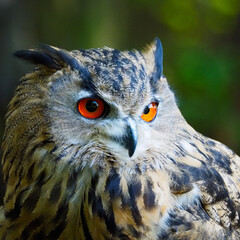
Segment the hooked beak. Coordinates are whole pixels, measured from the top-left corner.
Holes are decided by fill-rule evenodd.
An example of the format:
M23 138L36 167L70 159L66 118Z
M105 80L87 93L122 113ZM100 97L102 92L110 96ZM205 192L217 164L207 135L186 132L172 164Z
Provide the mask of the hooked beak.
M120 144L125 147L128 151L128 153L130 158L132 157L135 151L137 144L137 135L136 126L132 119L128 118L127 120L127 124L126 129L124 134L121 138L120 140Z

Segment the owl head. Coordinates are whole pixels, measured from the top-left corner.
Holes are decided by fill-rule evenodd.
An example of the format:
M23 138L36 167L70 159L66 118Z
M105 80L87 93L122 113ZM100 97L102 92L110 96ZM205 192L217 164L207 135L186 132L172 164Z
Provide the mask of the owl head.
M57 155L59 159L63 159L73 147L75 151L67 161L73 161L79 152L91 154L101 153L115 161L122 162L136 159L149 149L162 147L164 150L175 134L182 117L177 108L173 94L170 90L163 74L163 53L160 39L156 40L143 51L120 51L106 47L94 49L68 51L43 44L39 49L17 51L14 55L37 65L34 72L26 75L19 83L15 96L10 105L7 123L14 125L9 132L14 128L18 131L19 142L25 142L26 146L30 141L34 141L35 150L39 145L50 144L50 152Z

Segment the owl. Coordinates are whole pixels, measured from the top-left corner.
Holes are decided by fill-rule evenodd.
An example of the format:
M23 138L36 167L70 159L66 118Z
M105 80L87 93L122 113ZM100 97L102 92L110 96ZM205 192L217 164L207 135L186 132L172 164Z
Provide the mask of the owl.
M91 240L142 240L183 239L187 240L210 239L240 239L240 158L226 146L195 131L186 121L179 111L174 94L170 89L163 72L163 52L160 40L156 39L144 51L121 51L107 47L94 49L69 51L43 44L37 49L17 51L14 55L36 65L36 69L22 78L17 87L8 109L2 147L3 151L2 165L6 189L4 204L0 210L0 240L30 239Z

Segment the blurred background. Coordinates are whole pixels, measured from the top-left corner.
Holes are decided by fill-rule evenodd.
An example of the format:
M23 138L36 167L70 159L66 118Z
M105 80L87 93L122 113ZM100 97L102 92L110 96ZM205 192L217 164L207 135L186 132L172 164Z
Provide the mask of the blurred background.
M36 47L40 43L46 43L70 50L75 49L108 46L122 50L135 48L142 49L157 36L161 39L164 50L164 73L177 97L179 106L187 121L198 131L227 145L240 155L240 79L239 75L240 67L240 0L186 0L182 1L176 0L100 0L43 0L39 1L25 0L0 0L0 70L1 74L0 81L1 85L0 92L0 135L2 136L4 125L4 117L7 105L13 95L13 92L19 78L34 67L12 57L12 53L16 50Z

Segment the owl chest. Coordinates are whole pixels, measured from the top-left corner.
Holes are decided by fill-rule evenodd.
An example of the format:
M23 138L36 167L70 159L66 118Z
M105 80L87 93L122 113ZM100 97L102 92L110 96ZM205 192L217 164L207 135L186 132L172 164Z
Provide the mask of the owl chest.
M92 181L92 185L85 193L83 202L81 206L80 220L81 226L81 234L87 239L157 239L158 233L163 225L166 218L167 212L170 207L169 197L164 188L157 182L153 182L153 179L149 178L136 178L132 181L129 182L118 175L114 175L104 181L93 183L95 180Z

